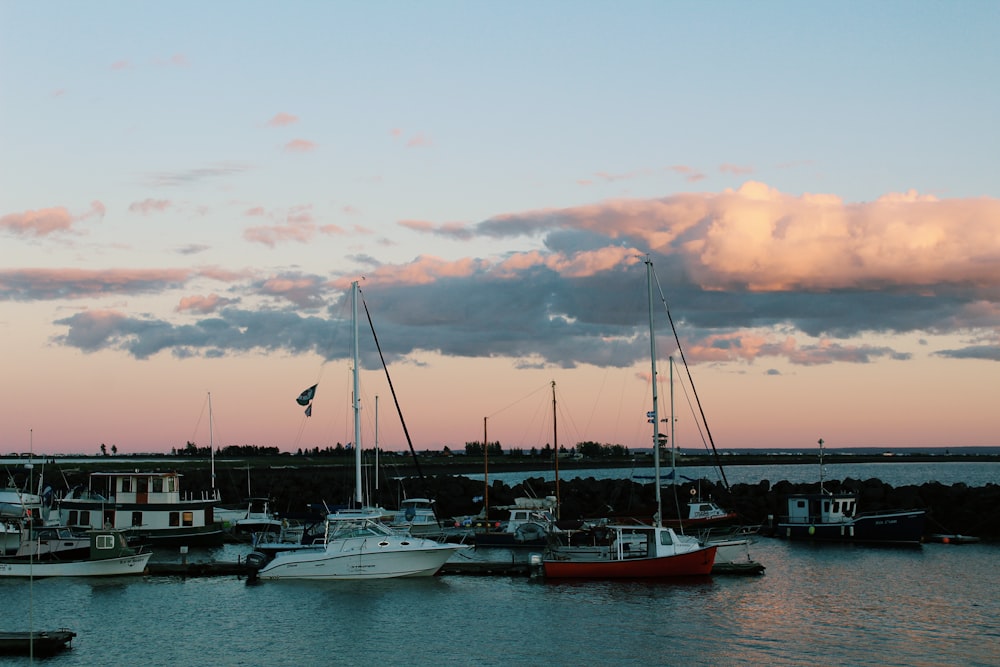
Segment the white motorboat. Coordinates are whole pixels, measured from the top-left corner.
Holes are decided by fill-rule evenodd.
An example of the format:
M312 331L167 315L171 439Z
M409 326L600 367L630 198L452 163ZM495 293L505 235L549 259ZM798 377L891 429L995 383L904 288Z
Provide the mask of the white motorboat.
M246 558L249 564L256 567L255 575L261 579L377 579L434 575L454 553L470 546L437 542L431 539L396 532L382 522L380 510L364 507L361 455L361 428L359 394L358 305L359 286L356 280L352 285L353 360L353 399L356 484L354 501L359 509L346 509L327 514L324 537L321 543L273 552L254 551Z

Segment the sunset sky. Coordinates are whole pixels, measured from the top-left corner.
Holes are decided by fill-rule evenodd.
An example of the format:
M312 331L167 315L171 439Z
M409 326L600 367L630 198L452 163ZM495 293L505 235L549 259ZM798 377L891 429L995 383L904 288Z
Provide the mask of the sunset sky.
M102 443L121 452L167 452L186 443L273 446L289 451L351 442L349 285L359 279L415 449L460 448L487 435L505 448L530 448L584 441L648 448L650 395L644 254L650 255L717 447L768 447L939 446L1000 445L1000 3L992 2L294 2L13 2L0 3L0 405L0 452L97 453ZM373 445L377 396L379 446L407 448L371 335L362 322L364 447ZM702 449L682 368L674 384L677 446ZM661 398L669 415L669 362L677 353L662 304L657 315ZM319 383L310 418L294 400L303 389Z

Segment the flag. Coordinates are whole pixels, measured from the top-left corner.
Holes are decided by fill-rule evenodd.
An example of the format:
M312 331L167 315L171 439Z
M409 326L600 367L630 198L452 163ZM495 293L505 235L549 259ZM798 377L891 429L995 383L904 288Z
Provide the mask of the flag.
M310 417L311 417L312 411L312 404L310 403L306 409L305 412L305 416Z
M310 401L312 401L314 397L316 392L317 384L315 384L305 390L300 394L296 400L299 405L304 406L308 405Z

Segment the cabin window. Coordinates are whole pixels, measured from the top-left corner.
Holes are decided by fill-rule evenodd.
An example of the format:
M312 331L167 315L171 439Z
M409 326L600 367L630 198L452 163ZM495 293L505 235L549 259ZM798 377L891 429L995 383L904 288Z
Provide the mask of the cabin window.
M67 525L77 525L78 515L78 510L70 510L68 514Z
M131 526L142 526L142 511L133 511L131 518Z
M671 536L669 531L662 531L661 534L661 541L660 539L662 545L669 545L673 544Z
M155 493L163 493L163 478L152 478L152 491Z
M130 493L132 490L132 481L130 477L121 478L121 491L125 493Z
M183 513L183 526L193 526L193 512L187 511Z
M169 512L169 526L176 527L180 525L180 512Z
M136 492L140 494L148 493L149 487L149 479L145 477L141 477L136 479Z
M166 485L165 492L172 493L176 491L176 478L171 477L166 479Z
M97 535L95 540L96 548L102 550L113 549L115 545L114 540L114 535L108 534L104 534L100 535Z
M76 525L86 526L90 526L90 511L80 511L79 519L79 523Z
M839 501L834 501L833 504L833 512L836 513L840 511L840 505Z
M804 500L798 500L796 503L796 507L800 509L801 509L805 508L806 504Z

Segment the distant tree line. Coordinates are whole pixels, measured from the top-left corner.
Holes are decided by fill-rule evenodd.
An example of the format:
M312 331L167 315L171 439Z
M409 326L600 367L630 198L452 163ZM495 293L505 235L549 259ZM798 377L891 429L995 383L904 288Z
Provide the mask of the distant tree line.
M573 456L577 458L595 459L628 457L630 453L628 448L618 444L603 444L591 441L577 443L574 447L559 446L559 457ZM526 451L521 448L511 448L505 451L498 440L487 443L484 453L490 457L536 458L549 459L553 458L553 447L548 443L542 448L533 447ZM225 457L256 457L289 456L274 446L242 445L230 445L216 449L215 455ZM306 448L300 448L292 455L316 458L345 458L354 456L354 446L338 443L334 446ZM210 446L199 446L189 440L183 448L172 448L171 455L179 456L206 457L211 456L212 450ZM465 443L464 452L468 457L484 457L483 442L474 441ZM453 456L451 449L446 446L440 451L424 450L421 454L431 456L436 455ZM382 450L386 456L409 456L408 452ZM102 454L106 453L102 444Z

